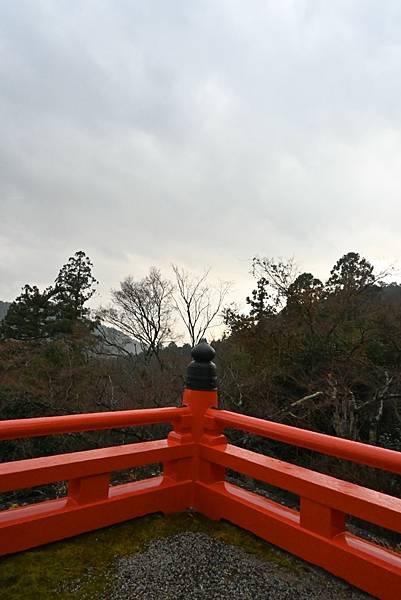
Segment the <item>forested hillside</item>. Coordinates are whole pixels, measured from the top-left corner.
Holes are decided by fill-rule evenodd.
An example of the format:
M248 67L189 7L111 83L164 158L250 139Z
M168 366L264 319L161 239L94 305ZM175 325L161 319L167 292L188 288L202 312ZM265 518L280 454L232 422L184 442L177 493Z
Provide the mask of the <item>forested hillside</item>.
M221 407L338 436L401 450L401 286L388 280L388 274L376 272L371 264L356 253L348 253L337 261L325 282L310 273L299 273L292 262L255 257L252 267L256 284L246 300L249 310L243 314L233 306L223 306L224 290L213 296L205 278L195 280L178 268L173 272L177 278L170 280L154 269L142 280L127 278L113 294L113 304L92 314L86 306L96 287L90 259L79 251L61 270L53 285L42 291L35 286L26 285L22 293L11 305L1 327L0 358L0 419L8 419L47 415L172 405L180 402L186 366L190 359L190 344L179 346L174 335L174 318L181 316L179 301L198 300L182 313L192 344L206 335L216 316L223 314L226 330L221 339L211 342L216 347ZM149 429L63 436L3 443L2 460L39 455L137 440L149 436ZM344 476L364 481L377 488L390 490L399 485L395 478L310 455L270 442L245 435L233 434L237 443ZM106 339L102 328L107 322L121 332L122 338ZM121 341L128 333L138 341L134 351L127 349Z

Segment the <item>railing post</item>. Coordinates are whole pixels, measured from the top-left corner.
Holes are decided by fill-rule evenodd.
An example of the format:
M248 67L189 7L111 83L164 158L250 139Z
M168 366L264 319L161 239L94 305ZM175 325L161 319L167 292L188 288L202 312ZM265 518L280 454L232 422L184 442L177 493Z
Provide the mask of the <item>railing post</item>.
M192 349L192 360L187 369L186 383L182 400L182 405L190 408L191 415L187 423L184 418L173 424L174 428L168 437L169 444L174 444L193 441L194 445L193 458L164 463L164 475L175 480L192 479L192 496L190 504L190 508L196 508L196 486L197 482L211 483L225 479L225 468L199 458L199 444L202 440L213 445L217 443L226 443L226 438L221 433L221 428L209 419L205 420L205 413L209 408L218 406L216 367L212 361L215 355L214 349L206 342L202 342Z

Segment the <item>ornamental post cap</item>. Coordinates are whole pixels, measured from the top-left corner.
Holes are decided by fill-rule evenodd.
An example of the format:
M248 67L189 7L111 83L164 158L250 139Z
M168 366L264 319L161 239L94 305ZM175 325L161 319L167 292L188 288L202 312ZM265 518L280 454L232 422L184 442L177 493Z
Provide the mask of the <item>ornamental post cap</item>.
M189 389L203 391L211 391L217 389L216 365L212 361L215 355L215 350L204 340L194 347L191 352L193 360L188 366L186 380L186 388Z
M191 355L194 361L201 362L211 362L215 356L215 351L213 347L208 344L206 340L202 340L199 344L192 348Z

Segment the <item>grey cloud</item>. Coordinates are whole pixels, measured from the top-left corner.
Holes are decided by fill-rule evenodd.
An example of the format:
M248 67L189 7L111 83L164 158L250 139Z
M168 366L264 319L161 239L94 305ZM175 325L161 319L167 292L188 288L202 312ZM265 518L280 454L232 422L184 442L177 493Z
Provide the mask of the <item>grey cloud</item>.
M25 281L47 284L70 254L81 247L91 255L104 293L128 273L143 275L151 264L167 267L172 260L193 269L212 264L216 276L236 280L241 293L249 283L248 261L254 254L295 255L306 268L324 275L341 253L354 248L372 259L388 257L389 263L399 258L401 143L400 127L401 7L395 0L382 5L361 0L324 3L311 1L261 2L210 1L198 2L58 1L5 1L0 4L0 298L11 299Z

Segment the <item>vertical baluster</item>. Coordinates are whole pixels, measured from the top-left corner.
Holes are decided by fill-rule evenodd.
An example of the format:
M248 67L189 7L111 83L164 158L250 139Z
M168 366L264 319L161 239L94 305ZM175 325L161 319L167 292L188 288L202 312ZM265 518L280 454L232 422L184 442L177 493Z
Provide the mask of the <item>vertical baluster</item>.
M78 504L86 504L93 503L104 500L108 497L109 491L110 473L106 473L104 474L100 474L73 479L68 482L68 497L70 499Z
M300 522L301 526L324 537L331 538L340 533L345 532L345 515L344 513L306 498L301 497L300 508Z

